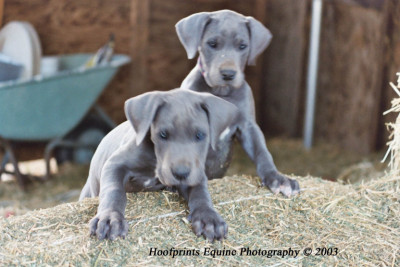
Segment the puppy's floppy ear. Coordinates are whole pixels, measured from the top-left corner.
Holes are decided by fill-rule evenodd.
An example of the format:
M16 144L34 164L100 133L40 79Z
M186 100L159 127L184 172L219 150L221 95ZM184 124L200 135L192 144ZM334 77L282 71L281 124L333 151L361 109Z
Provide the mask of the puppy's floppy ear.
M238 115L238 108L233 104L221 98L215 96L211 94L204 97L204 100L201 106L206 111L208 118L210 129L210 141L212 149L216 151L216 146L219 138L222 132L228 127L237 119Z
M264 51L269 44L272 38L272 35L270 31L261 23L257 20L252 17L246 17L250 35L250 53L248 59L248 65L255 65L256 59L258 55Z
M175 26L179 38L187 53L189 60L195 57L203 35L204 29L207 24L210 20L210 12L200 12L180 20Z
M140 145L149 130L150 127L158 110L164 103L163 92L150 92L128 99L125 103L125 115L132 125L136 133L136 145Z

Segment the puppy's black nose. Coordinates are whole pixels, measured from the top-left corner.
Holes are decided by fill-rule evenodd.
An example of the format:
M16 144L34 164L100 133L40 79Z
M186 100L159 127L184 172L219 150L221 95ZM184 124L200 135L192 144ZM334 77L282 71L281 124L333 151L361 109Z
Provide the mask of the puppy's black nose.
M182 165L179 165L179 166L172 168L171 167L171 171L174 176L177 180L186 180L190 173L190 168L186 166Z
M236 74L236 71L227 69L225 70L220 70L221 76L222 74L222 79L226 81L229 81L234 79Z

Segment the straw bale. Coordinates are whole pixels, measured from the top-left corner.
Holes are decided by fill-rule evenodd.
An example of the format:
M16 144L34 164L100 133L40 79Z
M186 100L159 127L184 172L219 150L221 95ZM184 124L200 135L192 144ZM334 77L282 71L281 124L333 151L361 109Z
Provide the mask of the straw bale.
M391 101L392 107L383 114L386 115L392 113L396 114L397 118L395 122L386 124L388 129L390 133L389 137L389 141L387 142L388 148L387 152L383 160L384 162L390 154L390 160L389 165L391 168L391 173L394 175L398 175L400 170L400 92L398 86L395 86L391 81L390 85L393 90L398 96ZM400 73L397 74L400 75Z
M126 215L130 228L127 238L114 241L99 241L88 236L87 223L95 215L99 199L87 199L81 202L63 204L52 208L33 211L23 215L0 220L0 262L7 265L11 264L29 266L35 265L114 266L118 265L137 266L171 265L186 266L224 265L257 266L301 265L308 266L318 264L342 266L400 266L399 246L400 242L400 177L388 175L379 179L356 185L344 185L311 177L297 177L303 190L299 196L289 199L271 194L267 189L260 187L259 178L247 176L236 176L210 181L209 188L216 208L227 222L229 226L228 238L222 242L209 243L202 238L194 235L187 220L187 206L176 194L169 192L160 192L129 194ZM235 251L248 247L252 250L300 249L300 253L296 258L275 256L269 258L265 256L208 256L203 254L206 248ZM199 250L199 256L149 256L151 248L161 250L179 249L184 251ZM338 256L314 256L317 248L338 248ZM308 247L314 251L313 255L307 257L301 252Z

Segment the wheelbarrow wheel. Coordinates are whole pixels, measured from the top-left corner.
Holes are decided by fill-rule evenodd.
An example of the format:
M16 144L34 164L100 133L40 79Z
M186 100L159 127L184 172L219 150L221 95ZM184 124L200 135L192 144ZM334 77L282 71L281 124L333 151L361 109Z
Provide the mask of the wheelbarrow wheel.
M66 162L72 162L82 164L86 164L90 163L90 161L98 145L103 138L111 129L110 127L104 124L104 122L97 118L93 117L90 117L86 120L85 120L78 126L69 134L67 136L64 140L71 141L77 145L73 147L61 147L56 149L55 153L55 157L58 164L62 164Z

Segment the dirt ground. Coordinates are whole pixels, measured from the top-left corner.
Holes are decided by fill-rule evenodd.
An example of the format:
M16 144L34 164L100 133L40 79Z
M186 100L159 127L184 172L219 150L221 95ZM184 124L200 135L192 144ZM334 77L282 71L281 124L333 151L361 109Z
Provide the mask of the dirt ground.
M307 151L303 148L301 140L275 138L267 140L268 146L278 168L282 173L291 174L298 176L303 176L310 175L329 180L339 180L345 183L354 183L359 182L364 179L367 180L373 177L378 177L379 173L384 171L386 165L379 162L383 158L384 152L363 156L355 153L343 151L331 145L321 144L317 144L312 150ZM59 167L59 173L54 176L51 180L44 183L37 182L31 185L26 193L21 191L14 182L0 182L0 216L6 217L12 215L17 215L22 214L29 210L50 207L63 203L74 201L78 199L80 191L87 178L88 166L65 164ZM239 145L236 144L233 161L228 171L227 176L243 174L257 176L254 165Z

